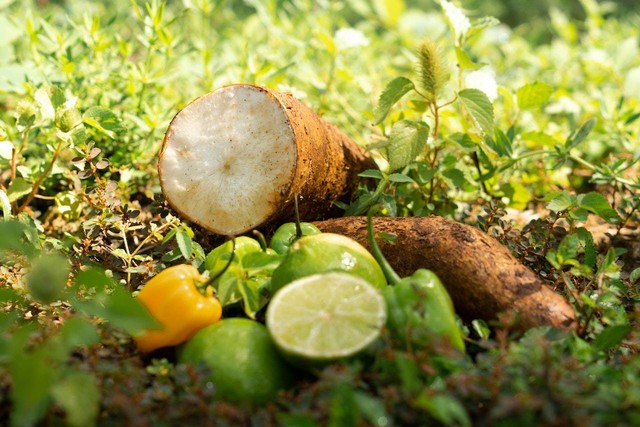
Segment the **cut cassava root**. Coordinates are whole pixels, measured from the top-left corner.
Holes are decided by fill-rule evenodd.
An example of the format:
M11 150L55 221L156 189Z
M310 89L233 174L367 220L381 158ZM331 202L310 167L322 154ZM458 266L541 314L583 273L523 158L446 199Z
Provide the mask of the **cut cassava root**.
M321 219L335 201L349 196L357 188L359 172L377 167L373 159L343 133L290 95L254 85L240 84L226 86L194 100L177 114L168 127L159 159L158 167L161 187L166 200L180 215L214 233L222 235L237 235L273 222L290 218L295 196L299 198L300 215L303 220Z
M430 217L374 218L373 226L376 233L384 232L396 236L394 244L377 239L382 251L393 268L402 276L407 276L420 268L430 269L438 275L450 294L457 312L465 320L481 319L493 320L501 313L513 313L517 328L524 329L537 326L548 325L561 329L571 329L576 327L575 312L566 299L545 285L535 273L521 263L499 242L473 227L437 216ZM324 232L331 232L345 235L370 248L367 232L367 217L343 217L314 223Z

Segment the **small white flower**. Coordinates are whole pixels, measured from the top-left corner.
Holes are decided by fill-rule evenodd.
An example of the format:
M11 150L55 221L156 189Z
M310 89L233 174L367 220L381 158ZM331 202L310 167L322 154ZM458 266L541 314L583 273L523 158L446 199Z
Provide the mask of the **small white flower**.
M556 102L549 104L545 109L546 114L571 114L575 116L579 115L581 111L581 107L573 100L566 96L561 96Z
M338 48L347 49L362 47L368 46L370 42L368 38L359 30L352 28L342 28L337 30L334 37L335 43Z
M636 99L640 99L640 66L638 66L629 70L625 78L623 92L625 96L630 97L635 97Z
M446 16L454 30L456 40L458 40L466 34L471 27L471 24L469 20L464 14L461 9L456 6L450 2L446 0L441 0L441 4L445 12Z
M465 80L465 87L478 89L485 93L491 102L496 101L498 94L498 87L495 79L495 75L493 71L487 68L483 68L478 70L473 71L466 75Z

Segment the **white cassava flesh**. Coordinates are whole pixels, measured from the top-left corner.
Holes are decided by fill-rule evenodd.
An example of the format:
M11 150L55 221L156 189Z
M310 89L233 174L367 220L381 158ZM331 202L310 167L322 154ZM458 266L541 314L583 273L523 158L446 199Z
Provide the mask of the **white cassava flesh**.
M296 148L291 127L281 106L264 92L248 87L241 86L216 92L215 96L206 96L199 98L181 111L172 122L166 137L165 147L159 164L163 189L168 200L188 218L208 229L225 231L228 236L253 228L271 215L276 195L287 190L295 167Z
M301 205L301 216L312 219L334 201L356 188L352 182L358 172L376 166L368 156L343 134L320 118L293 97L253 85L230 85L196 99L177 114L167 130L158 165L161 187L168 202L180 215L214 233L225 235L238 235L277 219L289 218L294 195L309 203Z

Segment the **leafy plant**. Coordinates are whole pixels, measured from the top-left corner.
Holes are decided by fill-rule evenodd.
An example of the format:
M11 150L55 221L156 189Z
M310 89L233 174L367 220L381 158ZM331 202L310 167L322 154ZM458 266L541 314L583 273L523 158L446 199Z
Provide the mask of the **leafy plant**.
M0 210L0 420L9 425L59 424L78 425L165 424L215 419L218 424L346 425L489 424L638 425L638 292L637 229L640 207L640 98L639 19L624 2L488 3L439 0L425 4L412 1L207 1L203 0L78 2L0 0ZM505 244L515 255L571 301L578 313L579 331L567 334L541 327L520 335L508 330L508 319L488 324L479 320L465 324L467 355L458 359L445 351L407 351L384 332L382 342L360 361L327 366L316 379L305 377L273 405L246 412L216 398L205 367L177 364L171 350L141 359L129 336L151 320L131 296L142 282L171 264L187 262L201 268L207 251L222 242L175 216L162 200L155 163L169 120L189 101L220 86L237 82L256 83L294 94L373 153L382 169L361 174L373 187L363 187L353 203L342 206L347 214L363 213L377 203L391 216L439 214L474 224ZM607 231L597 234L594 222Z

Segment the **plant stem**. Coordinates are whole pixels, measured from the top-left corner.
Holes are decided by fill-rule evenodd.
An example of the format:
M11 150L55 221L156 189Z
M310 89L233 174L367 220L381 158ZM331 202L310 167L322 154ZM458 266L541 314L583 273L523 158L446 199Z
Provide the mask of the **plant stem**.
M16 174L18 158L23 151L26 145L28 140L28 136L32 128L30 125L24 132L22 142L19 150L13 149L13 153L10 164L10 171L11 169L10 180L12 181L16 178Z
M25 201L19 207L16 212L17 215L28 206L35 197L41 184L51 171L60 153L64 141L60 141L57 145L50 163L33 185L30 193L27 197Z
M435 142L437 140L439 132L439 107L436 99L430 104L434 118L434 128L432 134L432 138ZM429 193L428 202L430 205L433 201L435 182L435 173L431 178L429 184ZM433 170L437 162L438 155L440 150L440 146L436 146L433 151L433 156L430 162L430 166Z
M599 168L593 164L578 156L569 153L569 158L591 170L591 171L595 171ZM610 176L613 180L622 184L633 187L637 185L633 183L633 182L618 176Z
M373 227L373 218L372 220L373 212L377 208L373 207L368 210L367 217L367 227L368 237L371 247L371 252L374 257L380 266L389 284L390 285L394 285L400 282L401 278L391 266L384 256L375 238Z

